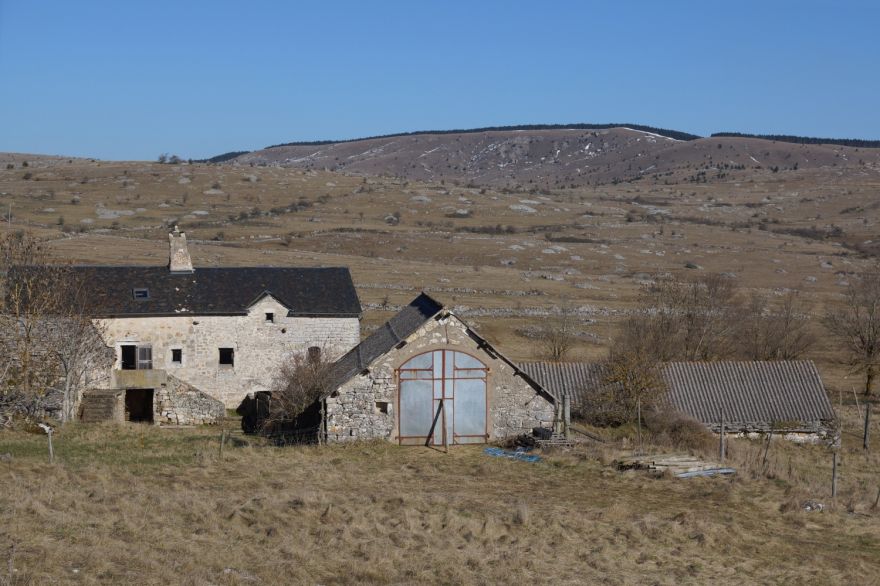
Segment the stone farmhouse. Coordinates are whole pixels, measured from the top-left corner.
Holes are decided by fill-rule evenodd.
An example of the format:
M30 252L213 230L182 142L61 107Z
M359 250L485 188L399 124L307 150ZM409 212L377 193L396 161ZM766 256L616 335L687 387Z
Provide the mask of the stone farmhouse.
M298 352L332 361L332 390L297 420L310 424L323 442L377 439L412 445L484 443L555 424L557 412L554 398L444 306L423 293L365 340L360 340L361 307L349 271L344 268L194 268L183 232L169 234L170 254L168 266L88 266L74 267L92 291L91 317L103 324L102 331L115 359L110 375L94 379L107 381L85 393L80 410L84 421L109 419L178 424L213 423L225 414L225 409L259 404L259 400L270 400L268 390L281 363Z
M181 424L212 422L225 414L225 408L236 408L247 393L266 390L280 361L296 352L326 352L335 358L359 343L361 306L347 268L279 268L257 267L193 268L184 234L176 231L170 235L170 260L168 266L87 266L75 267L93 291L93 317L103 322L106 342L115 352L116 361L104 387L86 393L82 406L83 419L122 419L125 412L129 420Z

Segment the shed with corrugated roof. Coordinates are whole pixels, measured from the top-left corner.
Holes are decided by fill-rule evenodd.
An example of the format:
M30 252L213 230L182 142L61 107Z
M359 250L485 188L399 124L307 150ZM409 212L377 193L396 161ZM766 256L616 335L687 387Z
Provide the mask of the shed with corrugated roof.
M779 361L669 362L661 366L661 375L665 383L667 403L677 410L699 421L715 432L720 432L722 417L726 431L740 433L765 433L771 431L788 434L832 435L835 429L835 414L815 364L808 360ZM590 404L590 395L603 387L603 372L601 363L572 362L567 363L531 362L519 364L520 368L549 392L559 397L568 396L574 408L584 408Z

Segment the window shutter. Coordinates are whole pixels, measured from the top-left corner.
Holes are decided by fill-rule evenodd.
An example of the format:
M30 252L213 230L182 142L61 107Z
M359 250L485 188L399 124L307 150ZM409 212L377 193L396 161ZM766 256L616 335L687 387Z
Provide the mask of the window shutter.
M139 346L138 349L138 370L147 370L152 369L152 348L149 346Z

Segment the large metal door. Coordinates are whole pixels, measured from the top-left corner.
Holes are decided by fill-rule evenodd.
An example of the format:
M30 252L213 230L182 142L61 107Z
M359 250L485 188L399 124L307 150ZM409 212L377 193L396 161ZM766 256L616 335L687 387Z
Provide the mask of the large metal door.
M448 350L438 350L418 355L412 358L399 369L399 401L398 408L400 444L421 445L436 445L470 443L484 443L487 439L487 399L486 388L487 368L482 362L465 353Z

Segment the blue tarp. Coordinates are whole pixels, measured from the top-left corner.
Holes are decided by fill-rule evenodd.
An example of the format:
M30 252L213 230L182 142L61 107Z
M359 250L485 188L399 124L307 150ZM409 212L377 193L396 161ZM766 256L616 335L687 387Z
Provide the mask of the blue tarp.
M524 448L518 448L513 451L495 447L488 447L484 449L484 453L494 457L501 457L523 461L532 463L541 461L541 456L528 454Z

